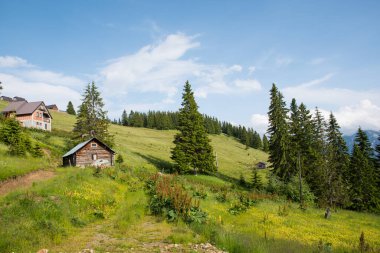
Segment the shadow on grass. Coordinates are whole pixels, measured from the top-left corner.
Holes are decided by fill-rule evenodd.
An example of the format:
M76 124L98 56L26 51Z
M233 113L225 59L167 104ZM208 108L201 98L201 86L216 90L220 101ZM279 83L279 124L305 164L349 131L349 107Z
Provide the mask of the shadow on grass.
M145 160L149 163L153 165L158 169L163 172L173 172L174 170L174 164L165 160L149 155L145 155L138 152L132 152L135 154L139 156Z

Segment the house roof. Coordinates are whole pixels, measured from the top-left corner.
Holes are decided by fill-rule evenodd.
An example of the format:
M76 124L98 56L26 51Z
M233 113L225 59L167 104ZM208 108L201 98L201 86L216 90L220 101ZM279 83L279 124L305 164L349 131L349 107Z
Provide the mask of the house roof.
M94 140L103 145L103 146L114 154L115 154L115 151L114 151L105 144L96 138L94 137L77 145L72 149L62 156L62 157L66 157L71 155L77 152L87 145L89 143Z
M15 101L28 101L26 99L21 97L16 96L12 99Z
M17 102L13 102L9 103L7 107L3 109L3 112L17 112L17 110L21 108L21 107L28 102L25 101L21 101Z
M46 108L43 101L31 102L22 101L18 101L16 102L12 102L2 111L5 112L14 112L17 114L15 115L19 115L32 114L42 103ZM48 109L47 110L48 113L50 117L51 119L52 117Z
M56 104L51 104L53 105L47 105L46 108L50 109L54 108L58 108Z

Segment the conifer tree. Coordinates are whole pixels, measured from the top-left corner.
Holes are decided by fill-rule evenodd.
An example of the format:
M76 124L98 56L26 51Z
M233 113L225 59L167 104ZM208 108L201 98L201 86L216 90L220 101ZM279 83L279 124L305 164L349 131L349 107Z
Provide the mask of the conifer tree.
M33 148L32 151L32 156L35 157L39 157L43 156L43 153L41 147L38 143L36 143Z
M189 173L194 172L195 174L198 172L208 174L216 171L215 158L213 154L213 150L206 132L202 115L198 111L198 107L194 98L190 83L187 81L184 87L182 106L179 111L178 126L179 133L175 135L174 142L175 146L172 150L172 154L171 158L175 161L179 173Z
M79 108L77 115L77 120L73 131L76 136L82 138L81 142L82 141L91 137L95 137L104 142L111 147L113 144L113 136L108 132L109 122L107 116L107 112L103 109L104 105L103 101L97 88L94 82L90 83L92 84L88 84L83 95L82 101L83 101Z
M30 145L30 141L28 137L24 135L20 122L13 118L10 118L5 120L3 125L1 129L0 130L0 134L1 142L8 146L8 150L10 155L22 156L25 155L27 150L28 150L27 146Z
M261 190L263 188L263 184L261 178L258 174L258 171L256 167L253 167L252 174L252 179L251 188L255 190Z
M378 138L378 143L376 147L376 152L377 154L375 162L375 175L377 186L378 197L380 200L380 135Z
M73 105L71 101L69 101L67 107L66 112L71 115L76 115L76 112Z
M290 120L289 124L290 142L289 155L290 153L290 166L289 170L291 170L293 175L297 172L299 154L301 150L300 143L301 145L301 123L299 113L299 109L295 99L293 98L291 102L290 109Z
M267 135L263 135L263 150L264 152L268 152L269 150L269 142L266 136Z
M318 108L316 108L314 116L312 120L312 147L310 155L310 161L311 163L308 169L307 177L307 181L311 189L317 198L323 201L322 195L325 190L326 174L326 137L326 123L324 118Z
M352 203L351 206L352 209L361 211L364 210L370 211L379 208L379 198L378 194L376 190L377 186L376 178L375 165L373 161L373 150L367 136L365 132L359 128L355 138L355 144L354 142L353 152L351 156L348 177L350 185L350 199Z
M270 105L268 114L269 122L268 135L269 133L269 161L273 169L273 173L286 182L288 182L293 175L292 174L294 170L290 167L289 140L290 140L287 121L287 114L288 110L284 101L282 94L278 90L274 83L270 92Z
M347 171L349 163L348 149L340 131L340 128L338 124L334 115L331 112L330 115L327 130L327 145L326 149L327 153L326 158L327 161L325 174L325 188L324 195L325 199L330 206L338 205L343 206L347 201Z
M313 136L312 135L312 117L309 111L303 103L298 107L294 98L291 103L291 108L290 125L289 127L291 144L290 147L291 163L291 167L294 171L293 175L294 174L298 174L299 189L301 206L303 205L302 193L303 184L302 186L303 178L309 171Z
M126 110L123 110L123 112L121 118L121 124L124 126L128 126L128 116Z

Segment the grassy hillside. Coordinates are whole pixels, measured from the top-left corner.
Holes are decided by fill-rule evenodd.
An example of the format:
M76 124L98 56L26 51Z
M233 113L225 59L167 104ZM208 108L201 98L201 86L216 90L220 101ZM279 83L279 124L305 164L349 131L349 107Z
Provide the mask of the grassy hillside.
M309 206L305 211L298 209L297 203L291 203L278 196L250 193L236 185L233 180L223 181L229 178L238 179L241 173L249 180L251 172L249 167L258 161L267 161L267 154L254 149L247 149L233 138L224 135L210 136L218 159L219 171L223 176L219 178L201 175L195 176L191 175L179 176L179 180L191 196L200 200L200 207L208 213L208 223L204 225L187 225L181 222L170 223L149 215L146 209L147 199L143 189L144 181L150 173L173 166L170 156L174 131L162 131L111 125L110 131L115 137L115 151L123 155L125 163L122 168L112 168L99 172L94 169L58 168L56 178L37 183L29 189L17 191L0 198L0 226L8 228L0 231L0 252L32 252L42 248L49 248L51 252L78 252L82 249L90 247L101 252L158 252L169 243L178 243L184 245L178 252L193 252L188 243L199 243L208 241L230 252L359 252L359 236L364 231L366 242L374 252L380 250L380 216L376 215L340 210L333 212L330 219L324 219L324 210ZM75 122L75 117L61 112L53 112L53 134L30 130L33 140L39 142L50 151L51 157L59 161L65 145L64 132L71 131ZM0 145L0 163L9 163L23 173L37 168L42 163L29 158L15 159L6 155L6 147ZM240 208L245 195L253 199L252 204L246 211L231 213L231 208ZM265 180L266 169L259 172ZM0 109L5 104L0 101ZM224 194L223 201L219 198Z
M158 130L111 125L110 131L115 137L115 151L123 155L127 164L134 166L149 166L153 165L160 170L171 166L170 151L173 146L172 141L176 131L170 130ZM250 148L246 150L244 145L236 141L234 138L223 135L211 135L212 145L216 153L219 167L219 172L229 177L238 179L242 172L248 180L251 176L251 166L259 161L267 161L268 155L264 152ZM53 128L60 130L71 131L75 123L75 117L62 112L52 112L53 116ZM262 171L260 173L264 174L266 172Z

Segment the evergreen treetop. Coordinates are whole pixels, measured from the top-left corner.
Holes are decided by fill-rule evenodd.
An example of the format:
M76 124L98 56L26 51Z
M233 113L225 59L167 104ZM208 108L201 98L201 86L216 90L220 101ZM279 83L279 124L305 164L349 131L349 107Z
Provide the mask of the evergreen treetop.
M76 115L76 112L73 105L71 101L69 101L67 107L66 112L71 115Z
M113 146L113 138L108 131L109 123L107 116L107 111L103 110L104 105L103 101L97 88L94 82L90 83L92 84L88 84L83 95L82 102L79 108L77 115L77 120L73 131L77 138L87 139L91 137L96 137L103 142L104 142L109 146Z

